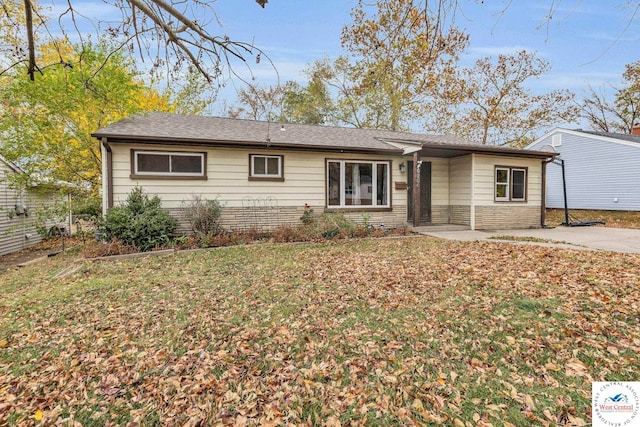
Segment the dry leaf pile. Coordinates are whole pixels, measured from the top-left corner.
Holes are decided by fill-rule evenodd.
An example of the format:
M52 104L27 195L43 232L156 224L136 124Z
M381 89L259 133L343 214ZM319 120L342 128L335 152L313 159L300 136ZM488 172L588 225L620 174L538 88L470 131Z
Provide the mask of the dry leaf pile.
M68 276L55 280L56 272L68 266L59 260L2 275L0 311L0 425L314 425L443 424L459 426L582 425L590 424L591 381L638 380L640 373L640 256L555 249L497 243L458 243L425 238L403 238L300 245L257 245L178 254L172 257L86 264Z

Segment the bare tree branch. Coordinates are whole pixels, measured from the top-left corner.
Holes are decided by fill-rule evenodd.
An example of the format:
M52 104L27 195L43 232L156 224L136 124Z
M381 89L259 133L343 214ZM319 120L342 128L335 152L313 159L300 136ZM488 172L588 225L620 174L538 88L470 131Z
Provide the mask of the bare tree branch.
M25 18L27 34L28 48L28 68L27 72L31 81L35 81L35 74L37 67L35 57L35 46L33 30L33 22L32 5L31 0L24 0L25 12Z

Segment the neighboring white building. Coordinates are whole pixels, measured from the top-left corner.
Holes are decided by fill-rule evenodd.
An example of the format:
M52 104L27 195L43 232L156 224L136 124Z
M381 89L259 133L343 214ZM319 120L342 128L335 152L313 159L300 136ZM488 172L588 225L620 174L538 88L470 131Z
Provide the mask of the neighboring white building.
M557 128L527 146L527 149L546 151L552 150L560 154L559 159L564 159L568 205L569 209L615 210L640 211L640 134L619 134ZM557 161L547 165L546 182L546 207L551 208L564 208L562 177L562 170ZM633 130L640 131L640 127Z
M20 168L0 155L0 255L4 255L30 247L42 241L42 236L37 232L38 221L42 221L42 214L39 219L38 212L57 203L66 203L65 198L58 190L51 186L46 190L33 188L29 190L18 187L12 179L12 175L18 175L24 173ZM41 225L46 228L55 225L53 221L47 220Z

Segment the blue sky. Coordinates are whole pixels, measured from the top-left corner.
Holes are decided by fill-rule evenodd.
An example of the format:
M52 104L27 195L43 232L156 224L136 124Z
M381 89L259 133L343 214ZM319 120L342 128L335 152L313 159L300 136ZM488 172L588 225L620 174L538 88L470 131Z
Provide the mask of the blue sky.
M550 62L552 69L545 77L528 83L532 91L549 91L555 89L571 89L580 97L589 86L619 85L625 64L639 60L640 18L625 29L631 20L633 10L622 8L626 0L545 0L504 2L493 0L481 5L463 1L463 12L457 14L456 24L470 33L470 47L462 62L468 66L480 57L524 49L533 50ZM271 0L264 10L251 1L217 0L216 8L225 32L232 37L252 41L266 51L275 64L281 80L304 80L303 70L312 60L327 56L334 57L341 53L340 34L342 27L350 22L350 10L356 4L356 0ZM275 81L274 73L264 63L252 69L258 83L271 83ZM549 26L544 18L552 4L558 5ZM504 15L499 13L511 2Z
M508 53L523 49L533 50L550 62L552 69L545 77L527 84L533 92L544 92L556 89L571 89L581 98L590 86L597 88L608 85L619 85L625 65L639 60L640 16L633 20L633 9L623 8L629 0L485 0L481 6L470 0L459 0L463 8L457 15L456 24L470 34L470 47L460 63L469 67L477 58L500 53ZM312 62L325 56L334 58L341 53L340 34L343 27L351 21L350 9L357 4L356 0L270 0L264 9L252 0L217 0L213 5L222 28L217 27L215 17L207 17L212 23L211 31L226 34L233 39L252 42L266 53L275 65L281 82L292 80L304 81L303 70ZM99 16L103 19L120 19L120 11L101 2L80 1L73 4L88 16ZM276 73L265 60L251 66L255 83L267 85L277 83ZM220 92L219 100L233 103L235 89L243 85L236 79ZM553 4L556 9L548 26L544 18ZM223 112L219 104L211 109L211 113L219 114ZM66 5L60 0L56 0L62 9Z

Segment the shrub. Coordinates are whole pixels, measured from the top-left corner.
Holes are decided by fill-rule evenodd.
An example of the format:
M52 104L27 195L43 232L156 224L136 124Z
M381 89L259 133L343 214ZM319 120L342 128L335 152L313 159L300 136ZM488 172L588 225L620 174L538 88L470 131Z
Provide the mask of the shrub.
M205 235L216 234L220 232L221 228L219 222L223 207L217 198L211 200L202 198L198 195L194 195L191 200L183 201L181 209L185 220L190 223L192 231L196 234Z
M343 237L352 237L356 229L356 224L345 217L343 213L328 213L321 215L320 220L318 225L326 238Z
M161 208L161 199L157 196L150 197L143 193L142 188L136 187L130 193L125 203L121 206L112 208L105 217L101 229L102 235L106 240L117 239L126 245L133 245L143 251L148 251L154 248L166 245L170 240L177 226L177 221Z
M283 225L274 230L271 234L271 240L274 242L304 242L320 240L321 236L317 230L304 225L298 226Z
M307 204L306 203L304 207L304 211L300 219L303 225L311 225L315 223L316 221L313 215L314 210Z

